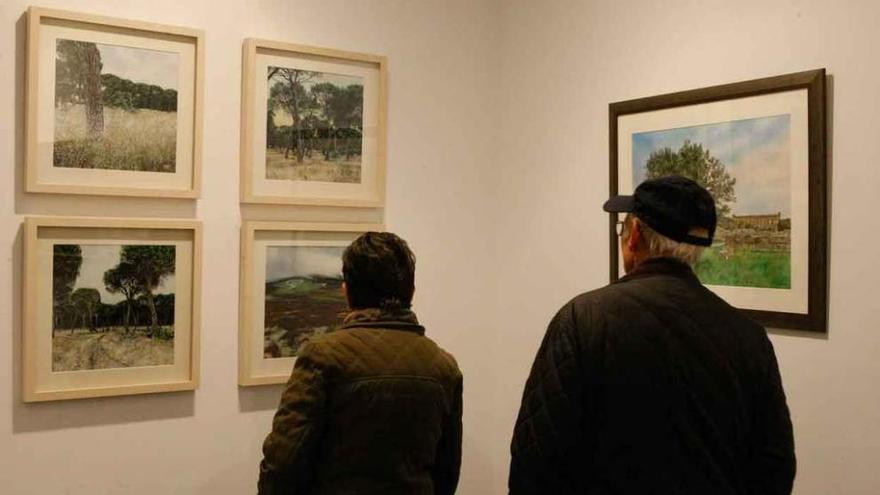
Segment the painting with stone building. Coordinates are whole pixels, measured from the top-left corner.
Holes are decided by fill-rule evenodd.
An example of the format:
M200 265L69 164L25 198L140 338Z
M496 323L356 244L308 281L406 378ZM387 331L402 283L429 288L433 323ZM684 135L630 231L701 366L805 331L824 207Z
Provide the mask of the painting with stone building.
M714 243L704 253L695 270L702 282L712 285L783 289L791 289L791 145L790 116L786 114L637 133L632 135L633 183L637 184L645 180L670 175L684 175L703 185L715 198L718 217L718 226Z

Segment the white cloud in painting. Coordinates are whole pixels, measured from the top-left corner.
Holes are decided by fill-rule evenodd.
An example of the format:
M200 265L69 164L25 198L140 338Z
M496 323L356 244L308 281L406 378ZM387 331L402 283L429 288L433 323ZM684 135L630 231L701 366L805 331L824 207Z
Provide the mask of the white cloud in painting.
M299 277L318 276L336 278L341 278L342 264L342 255L345 248L340 246L268 246L267 253L266 280L270 282L291 277Z
M113 294L108 291L103 281L104 273L118 265L120 260L121 245L80 245L82 256L82 264L80 268L80 272L73 289L86 288L98 289L101 297L101 302L108 304L114 304L125 300L125 296L120 293ZM172 274L165 277L154 294L175 294L175 276Z
M741 155L740 159L731 165L732 174L737 180L735 188L737 200L732 209L733 213L741 215L781 213L783 217L790 217L791 211L790 188L790 146L788 141L775 141Z
M118 77L140 83L156 85L166 89L178 90L179 66L179 57L177 53L146 49L103 44L96 44L100 52L103 66L101 72L103 74L112 74Z

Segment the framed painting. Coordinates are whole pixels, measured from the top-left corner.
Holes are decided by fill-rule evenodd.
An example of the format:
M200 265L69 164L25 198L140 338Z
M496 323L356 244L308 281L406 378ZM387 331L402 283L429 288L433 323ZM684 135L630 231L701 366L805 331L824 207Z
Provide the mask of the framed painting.
M25 402L191 390L196 388L199 380L199 357L201 224L191 221L30 217L26 219L24 239L22 389Z
M261 40L249 39L244 42L243 55L241 172L241 200L246 203L287 204L362 207L383 207L385 194L386 116L386 57Z
M200 195L204 61L204 37L198 30L63 11L32 7L28 10L25 186L26 192L98 195L195 198Z
M684 175L702 184L714 197L718 214L718 225L714 244L706 249L694 270L702 282L735 307L740 308L766 327L825 332L827 327L827 260L825 70L821 69L610 104L610 194L630 194L642 180L669 175ZM616 215L612 215L609 228L612 281L623 273L615 227Z
M239 384L243 386L285 383L290 376L297 351L302 343L311 336L329 331L340 326L349 306L342 291L342 255L345 248L362 233L369 231L384 231L384 226L376 224L333 223L245 222L242 228L241 294L239 355Z

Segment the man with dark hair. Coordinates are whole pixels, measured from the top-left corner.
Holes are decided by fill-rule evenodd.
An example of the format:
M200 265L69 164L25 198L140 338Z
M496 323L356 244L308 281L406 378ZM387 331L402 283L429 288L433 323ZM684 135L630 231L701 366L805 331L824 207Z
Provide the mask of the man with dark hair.
M604 204L607 212L628 214L618 230L626 275L612 285L578 296L564 306L551 321L526 384L511 445L510 494L633 494L731 495L790 494L796 469L792 428L774 351L764 329L705 288L691 269L704 247L712 245L716 224L715 203L707 191L692 181L677 176L644 181L631 196L616 196Z
M457 487L461 457L462 376L453 357L427 338L410 308L414 290L415 257L405 242L394 234L367 232L354 241L343 253L343 287L351 310L340 329L310 339L299 352L270 433L265 441L258 488L260 494L452 495Z

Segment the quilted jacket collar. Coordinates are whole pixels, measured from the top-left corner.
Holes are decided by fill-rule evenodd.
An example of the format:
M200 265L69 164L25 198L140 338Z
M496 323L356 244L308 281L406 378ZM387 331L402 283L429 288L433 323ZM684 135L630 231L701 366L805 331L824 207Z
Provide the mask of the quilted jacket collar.
M686 263L674 258L666 257L658 257L645 260L628 274L618 280L617 283L621 283L636 279L650 276L663 275L673 276L683 278L699 284L699 280L690 266Z
M389 310L378 308L368 308L351 311L345 318L341 329L354 328L381 328L406 331L424 335L425 331L424 327L420 325L414 312L409 309L401 309Z

